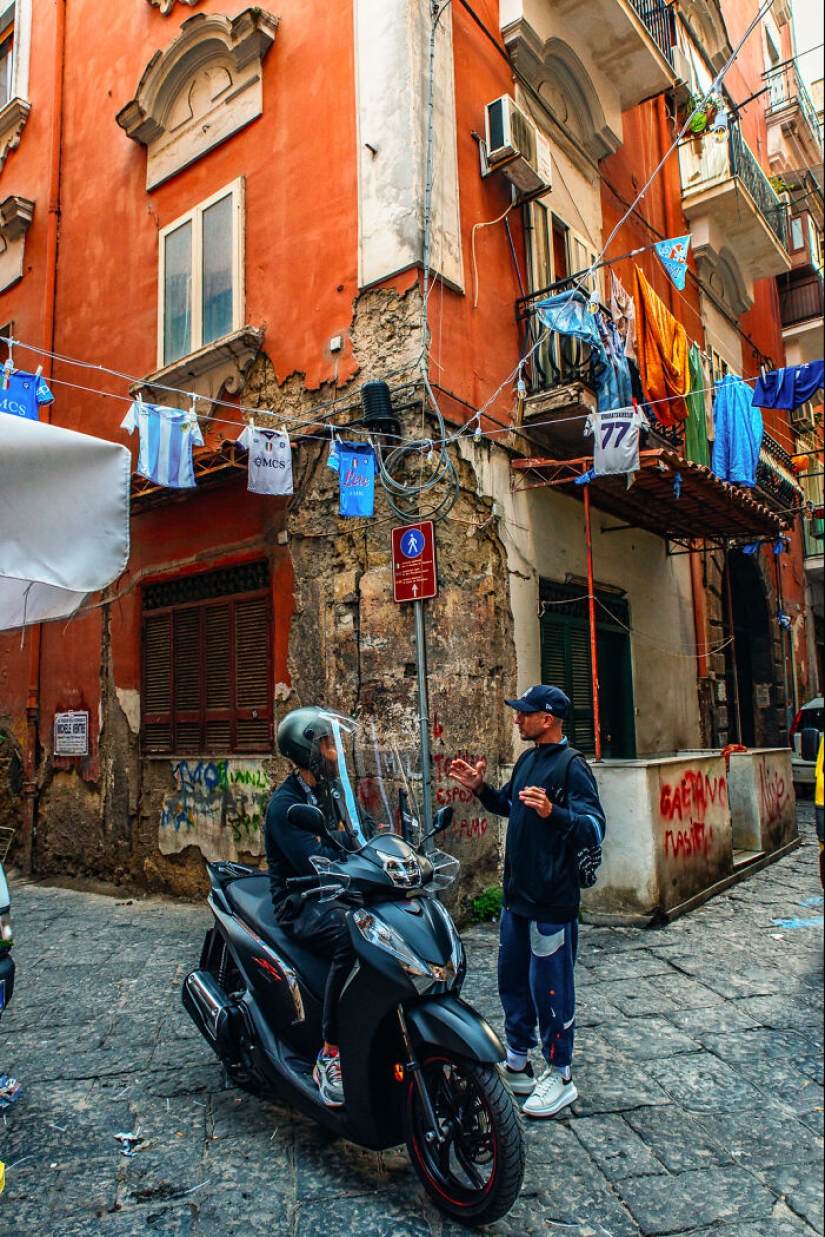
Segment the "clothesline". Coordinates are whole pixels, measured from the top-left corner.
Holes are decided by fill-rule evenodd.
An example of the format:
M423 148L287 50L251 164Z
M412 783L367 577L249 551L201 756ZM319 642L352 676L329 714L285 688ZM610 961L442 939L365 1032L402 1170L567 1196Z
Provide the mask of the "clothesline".
M485 428L484 437L492 439L508 436L515 432L529 437L529 433L541 428L563 426L587 421L588 411L544 420L531 420L528 432L523 425L513 422L498 426ZM131 404L133 397L70 382L66 379L50 379L53 385ZM295 428L300 431L302 425L317 425L318 416L307 416L305 420L293 425L293 436L309 441L329 442L330 435L326 431L322 433L302 432L294 433ZM475 415L463 429L443 440L434 439L429 442L433 449L450 444L469 435L480 410L475 410ZM322 411L325 407L331 411L344 411L360 407L360 403L343 403L319 405L314 411ZM211 416L210 420L232 429L241 430L250 423ZM350 437L367 434L362 428L356 425L342 427ZM689 394L703 395L714 391L715 387L701 387L693 389ZM265 409L255 408L255 414L274 418L274 414ZM751 385L759 379L752 378L741 380ZM396 435L383 435L384 438L396 439ZM405 441L399 437L398 442Z

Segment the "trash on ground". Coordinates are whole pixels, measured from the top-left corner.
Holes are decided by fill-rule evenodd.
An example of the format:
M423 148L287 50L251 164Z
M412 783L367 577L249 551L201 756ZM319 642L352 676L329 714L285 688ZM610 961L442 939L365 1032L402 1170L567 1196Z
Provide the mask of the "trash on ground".
M776 925L788 929L793 929L822 926L825 921L825 915L805 919L801 918L777 919L771 921Z
M133 1133L118 1133L114 1135L115 1139L121 1143L121 1154L127 1157L134 1156L136 1146L144 1140L140 1133L140 1127Z
M5 1073L0 1076L0 1108L4 1108L15 1102L22 1090L22 1085L16 1078L10 1077Z

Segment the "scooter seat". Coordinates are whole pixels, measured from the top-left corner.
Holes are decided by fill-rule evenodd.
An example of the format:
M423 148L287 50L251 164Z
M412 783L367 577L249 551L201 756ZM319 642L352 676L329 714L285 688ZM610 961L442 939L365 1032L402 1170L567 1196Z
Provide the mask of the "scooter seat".
M272 901L268 876L263 874L236 879L224 887L228 900L243 920L259 932L262 938L271 945L280 958L294 966L303 984L322 1002L330 963L329 959L300 945L277 922Z

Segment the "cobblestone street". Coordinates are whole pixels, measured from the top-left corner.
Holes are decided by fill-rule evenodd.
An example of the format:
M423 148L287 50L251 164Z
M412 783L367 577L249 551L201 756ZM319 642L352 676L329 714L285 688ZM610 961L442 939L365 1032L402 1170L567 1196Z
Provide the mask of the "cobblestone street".
M0 1113L0 1158L6 1165L6 1189L0 1200L1 1237L123 1237L151 1233L190 1237L452 1237L466 1230L444 1220L423 1195L402 1148L379 1156L330 1138L293 1111L228 1088L223 1071L180 1006L180 980L196 963L209 917L206 907L157 898L129 899L12 878L18 988L0 1026L0 1069L23 1082L20 1099ZM812 1237L823 1232L822 905L811 804L799 808L803 846L683 918L657 930L584 926L580 945L576 1081L581 1098L557 1120L532 1122L527 1127L528 1165L523 1191L511 1213L487 1231L505 1237L547 1234L556 1237ZM485 926L468 930L469 975L464 994L502 1032L495 980L496 928ZM122 1156L116 1133L137 1132L143 1139L132 1158Z

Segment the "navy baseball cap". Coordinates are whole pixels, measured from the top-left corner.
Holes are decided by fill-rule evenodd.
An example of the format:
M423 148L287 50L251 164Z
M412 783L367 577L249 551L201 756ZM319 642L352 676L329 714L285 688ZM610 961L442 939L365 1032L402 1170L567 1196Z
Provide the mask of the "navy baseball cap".
M536 685L527 690L519 700L505 700L506 704L519 712L527 713L534 712L545 712L562 719L567 718L572 704L566 694L555 686L541 685Z

